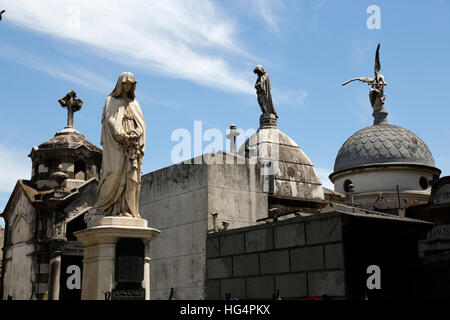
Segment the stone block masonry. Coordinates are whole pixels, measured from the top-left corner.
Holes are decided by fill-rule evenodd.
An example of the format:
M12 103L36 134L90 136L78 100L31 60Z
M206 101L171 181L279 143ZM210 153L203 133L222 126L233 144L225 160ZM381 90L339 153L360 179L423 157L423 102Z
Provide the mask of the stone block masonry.
M306 217L300 217L278 222L264 224L209 234L207 238L207 283L206 287L208 299L225 299L228 293L232 298L245 299L271 299L278 289L282 299L299 299L314 295L319 298L340 299L345 298L345 285L344 256L342 238L342 216L338 213L332 212Z

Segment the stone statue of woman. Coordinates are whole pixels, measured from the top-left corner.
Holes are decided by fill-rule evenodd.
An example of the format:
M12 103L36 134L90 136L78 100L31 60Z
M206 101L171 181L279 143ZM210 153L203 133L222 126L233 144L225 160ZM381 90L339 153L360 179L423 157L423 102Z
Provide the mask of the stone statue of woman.
M278 119L278 115L275 110L272 99L271 92L270 80L268 74L261 65L257 65L254 70L254 73L258 76L257 80L255 84L255 88L257 92L258 102L262 111L263 115L267 116L274 115Z
M103 108L101 143L103 151L97 202L94 208L97 215L108 215L140 218L138 205L141 177L141 173L145 144L145 124L140 105L135 98L136 79L132 73L124 72L119 77L114 89L107 98Z

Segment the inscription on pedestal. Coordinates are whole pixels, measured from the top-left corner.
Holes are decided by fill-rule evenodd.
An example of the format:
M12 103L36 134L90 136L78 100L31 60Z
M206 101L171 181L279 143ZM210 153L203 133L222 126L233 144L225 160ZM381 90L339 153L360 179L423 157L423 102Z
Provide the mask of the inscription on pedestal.
M145 289L141 288L117 288L117 287L111 291L111 300L145 300Z

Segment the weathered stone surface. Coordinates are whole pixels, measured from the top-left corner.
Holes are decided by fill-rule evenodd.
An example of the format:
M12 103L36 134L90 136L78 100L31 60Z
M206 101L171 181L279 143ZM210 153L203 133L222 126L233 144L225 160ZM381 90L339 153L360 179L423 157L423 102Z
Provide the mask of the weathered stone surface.
M149 173L142 176L140 200L140 204L147 204L145 203L165 198L170 198L173 196L190 191L199 189L207 186L207 164L202 164L194 165L181 163Z
M177 300L205 300L205 286L201 286L199 287L192 287L182 288L174 287L174 293L173 297ZM166 289L152 290L151 295L152 300L167 300L170 296L171 288L164 288Z
M204 275L206 271L206 264L199 264L198 262L205 258L201 252L196 254L181 256L159 260L155 264L154 269L155 276L151 282L152 288L156 289L184 287L200 287L204 285ZM156 262L152 260L151 263Z
M249 254L245 255L233 256L233 276L242 276L257 275L259 272L259 261L258 254Z
M68 134L57 134L51 139L39 145L38 149L74 149L82 147L86 147L89 151L93 151L101 155L101 149L100 149L90 142L86 140L85 136L76 130L74 130Z
M206 241L206 256L207 258L211 258L219 256L219 237L208 237Z
M7 223L5 232L3 257L2 266L4 274L4 280L3 299L6 299L8 295L18 300L29 300L33 292L33 272L32 274L35 245L28 241L33 240L34 232L36 225L36 211L31 202L25 190L19 181L10 198L9 205L5 208L4 217Z
M169 214L171 217L172 225L180 225L207 218L206 216L202 217L199 217L199 210L203 211L207 211L207 203L206 199L207 193L206 189L197 189L171 197L168 203L169 205L169 212L163 212L160 214Z
M152 244L151 249L151 255L156 259L170 258L181 255L186 255L203 252L204 253L206 244L206 240L204 237L203 241L199 241L198 236L200 234L205 234L206 238L207 228L206 220L202 221L194 222L188 224L178 225L171 228L161 228L161 233L158 237Z
M245 278L238 278L234 279L226 279L220 280L220 299L226 299L226 295L229 294L231 298L245 299Z
M325 268L328 269L333 269L342 268L344 267L344 263L343 248L342 243L337 243L339 244L334 244L326 245L325 248Z
M244 234L242 233L234 233L236 234L232 234L224 235L220 236L220 255L222 256L236 254L244 253L245 252L244 243Z
M309 291L308 295L318 297L323 295L334 296L345 296L345 282L344 271L324 271L318 272L308 273L308 277Z
M264 251L273 249L273 241L272 228L266 228L268 227L246 232L245 236L246 244L245 242L246 248L246 252Z
M247 278L247 299L271 299L275 291L274 288L274 276L270 275L271 276L265 276L253 277Z
M170 202L168 198L162 199L154 201L153 202L144 204L140 206L140 211L143 218L145 218L160 229L163 229L175 224L176 222L173 221L174 217L170 214L169 209L169 204ZM148 218L151 214L151 220Z
M297 246L301 246L305 245L305 231L304 227L305 227L303 223L294 223L288 224L278 226L274 228L275 244L275 249L284 248Z
M282 299L291 298L296 298L303 297L307 296L307 282L306 273L293 273L295 274L276 275L275 278L276 283L276 287L279 291L280 296Z
M192 254L200 254L197 261L191 265L186 265L186 270L179 270L181 276L192 278L193 274L199 272L199 266L205 265L206 253L211 258L219 255L244 253L244 241L243 235L226 237L208 242L207 238L208 230L213 230L213 218L211 213L217 212L217 230L222 228L222 221L228 222L230 229L255 224L257 219L261 218L267 214L267 194L262 192L260 184L261 176L257 165L248 164L247 160L247 164L229 165L183 164L175 165L144 175L142 179L140 206L141 215L146 218L151 226L161 230L161 235L152 243L151 250L152 261L151 266L152 283L158 282L158 275L155 269L158 263L163 263L164 259L171 259L176 256L186 256ZM185 288L181 288L172 280L179 276L173 273L168 275L165 286L170 288L169 283L174 287L175 292L186 292ZM167 299L165 289L158 287L155 294L154 299ZM206 281L206 271L201 274ZM201 286L206 289L206 282Z
M260 262L261 274L278 273L289 272L289 250L281 250L279 251L275 251L260 253Z
M323 193L323 189L321 185L315 184L304 183L296 181L291 181L276 179L274 179L274 194L277 195L297 198L305 198L310 199L314 198L319 200L323 199L324 194Z
M312 198L323 199L324 197L321 185L320 179L314 169L310 160L307 156L290 137L289 137L275 127L273 128L263 128L253 135L243 144L239 150L240 156L253 157L257 157L263 162L271 161L272 173L270 173L270 167L265 168L267 174L274 174L274 179L279 185L276 189L275 194L282 196L305 198ZM304 184L304 185L293 192L283 181L293 181ZM308 190L309 188L318 190Z
M313 244L330 242L339 241L342 239L342 228L341 221L340 217L334 217L330 218L318 218L320 219L305 222L306 224L306 244L309 245Z
M206 295L208 300L218 300L221 298L220 295L220 280L208 280L207 282Z
M304 183L314 184L321 185L320 179L314 169L312 165L309 166L301 164L295 163L288 163L280 161L278 163L280 174L276 178L284 180L292 181L296 181ZM289 175L288 170L290 167L295 176Z
M224 258L219 258L211 259L207 260L207 277L208 279L212 279L227 278L232 276L232 258L230 257L226 257Z
M267 216L268 206L267 193L254 191L216 187L208 187L208 212L213 213L213 212L218 213L217 220L217 228L222 228L222 221L225 221L229 223L229 229L232 229L256 224L256 220ZM211 215L209 215L209 230L213 229L213 219ZM258 185L259 189L262 185Z
M306 247L293 249L290 251L291 255L291 270L295 271L319 270L324 268L323 250L323 246L314 246L312 247Z
M261 184L260 165L258 164L250 165L252 164L220 164L210 165L207 167L208 171L208 187L216 187L237 190L254 191L261 192L260 186Z

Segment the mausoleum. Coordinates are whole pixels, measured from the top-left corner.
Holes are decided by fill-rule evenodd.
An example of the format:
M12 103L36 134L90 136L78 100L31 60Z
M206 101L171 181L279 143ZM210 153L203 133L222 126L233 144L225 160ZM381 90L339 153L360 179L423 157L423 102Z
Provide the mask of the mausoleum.
M81 108L82 100L76 99L76 95L73 91L59 101L68 108L68 125L51 139L33 148L29 156L32 161L31 180L18 180L2 216L6 221L3 264L4 285L3 292L3 299L25 300L34 299L80 299L83 247L72 233L87 228L83 216L95 202L101 161L101 150L89 141L73 127L73 113Z

